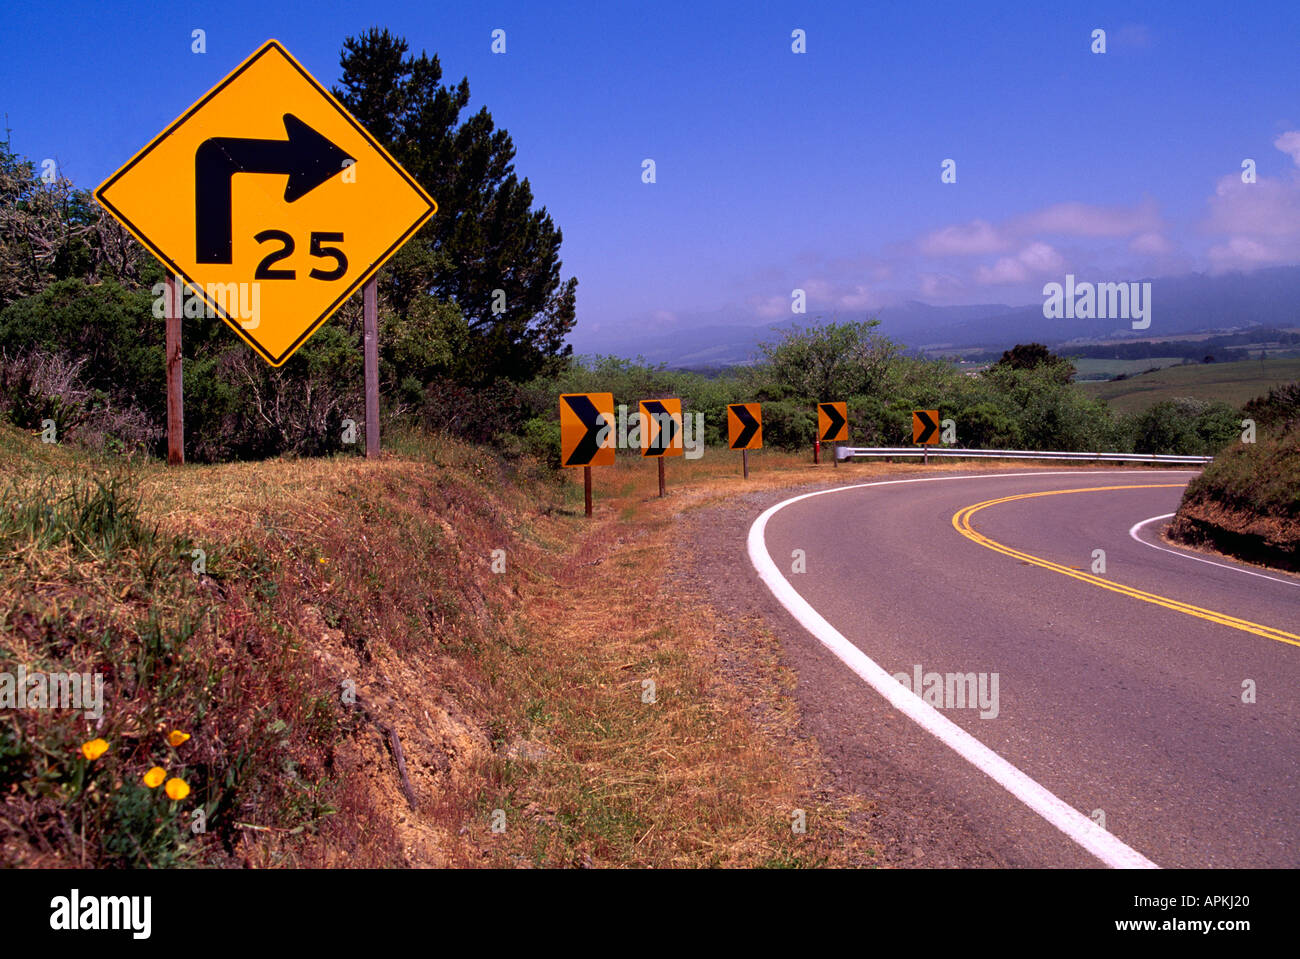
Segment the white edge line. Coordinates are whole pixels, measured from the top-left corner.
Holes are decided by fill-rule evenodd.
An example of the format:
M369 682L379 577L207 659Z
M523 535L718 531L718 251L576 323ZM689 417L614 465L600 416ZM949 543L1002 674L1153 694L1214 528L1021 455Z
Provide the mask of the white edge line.
M1151 517L1134 524L1129 531L1130 537L1143 545L1187 559L1229 570L1262 578L1294 587L1300 587L1300 581L1282 579L1251 570L1197 556L1178 550L1154 544L1141 538L1137 533L1141 528L1156 521L1173 517L1176 513L1170 513Z
M750 527L747 544L750 561L769 590L791 615L808 631L893 706L944 743L1100 861L1113 868L1160 868L1154 863L1072 807L946 717L898 681L839 632L806 601L783 576L768 552L764 533L769 519L783 508L803 499L853 489L906 483L1027 476L1024 472L1005 474L991 474L884 481L836 487L796 496L773 505L758 517ZM1103 473L1134 474L1134 470L1033 472L1032 476L1093 476ZM1197 470L1158 470L1164 474Z

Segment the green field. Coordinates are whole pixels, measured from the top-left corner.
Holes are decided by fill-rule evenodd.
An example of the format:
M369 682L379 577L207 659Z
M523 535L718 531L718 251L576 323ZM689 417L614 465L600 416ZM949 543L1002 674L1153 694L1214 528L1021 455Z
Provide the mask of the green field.
M1277 386L1300 380L1300 359L1270 359L1262 362L1255 360L1170 367L1119 381L1080 383L1081 387L1091 396L1105 400L1119 412L1141 411L1161 401L1185 397L1208 400L1220 400L1239 406Z

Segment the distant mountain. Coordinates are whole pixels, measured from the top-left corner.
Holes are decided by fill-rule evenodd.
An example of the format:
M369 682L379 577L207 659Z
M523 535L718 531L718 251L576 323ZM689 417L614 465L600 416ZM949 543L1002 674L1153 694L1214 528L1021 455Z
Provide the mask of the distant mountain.
M911 348L971 348L1004 349L1018 342L1036 341L1056 345L1079 339L1167 336L1190 333L1207 333L1261 325L1283 328L1300 327L1300 267L1275 267L1247 273L1199 274L1151 279L1151 327L1134 332L1129 321L1112 319L1046 319L1041 302L1019 307L996 304L937 306L915 301L878 310L836 314L839 321L879 318L881 332ZM574 352L609 354L682 368L720 367L753 361L759 342L774 339L789 326L819 323L815 317L799 316L768 324L754 323L751 318L719 312L679 318L670 330L662 327L634 334L619 330L575 331ZM1079 276L1076 280L1095 282L1098 278Z
M931 327L918 339L918 327L896 335L908 345L947 345L956 347L973 346L997 346L1030 340L1053 344L1079 339L1145 337L1221 331L1261 325L1283 328L1300 326L1300 267L1278 267L1248 273L1200 274L1151 279L1151 325L1147 330L1133 331L1130 321L1110 319L1046 319L1041 303L1010 310L1000 315L963 320Z

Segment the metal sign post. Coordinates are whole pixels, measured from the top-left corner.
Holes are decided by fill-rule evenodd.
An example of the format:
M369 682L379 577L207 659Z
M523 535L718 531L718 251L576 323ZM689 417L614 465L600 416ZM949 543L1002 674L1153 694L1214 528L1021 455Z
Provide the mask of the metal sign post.
M168 465L180 465L184 463L183 382L181 324L182 309L181 300L183 286L177 277L169 271L166 276L165 335L165 350L167 401Z
M377 295L376 280L372 277L363 285L365 425L366 458L375 458L379 456L380 448L377 327Z

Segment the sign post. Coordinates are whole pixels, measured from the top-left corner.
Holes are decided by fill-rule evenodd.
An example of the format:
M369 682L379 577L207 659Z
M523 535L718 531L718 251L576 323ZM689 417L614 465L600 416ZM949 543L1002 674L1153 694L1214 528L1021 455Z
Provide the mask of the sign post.
M762 426L761 403L749 403L747 404L731 404L727 406L729 449L742 451L742 474L747 480L748 474L747 454L750 449L758 449L762 447Z
M195 314L181 303L187 286L202 313L223 319L267 364L281 366L420 229L438 208L434 201L367 130L275 40L267 41L93 192L96 200L176 276L169 301L167 348L169 439L169 463L183 460L180 392L172 393L174 366L177 388L180 374L179 317ZM367 455L378 453L376 362L374 287L366 298Z
M365 454L367 458L379 457L380 446L379 419L377 291L375 278L371 277L363 286L364 362L365 414Z
M168 465L182 465L184 461L183 377L181 326L182 311L181 307L183 284L169 271L165 283L165 352L167 395Z

